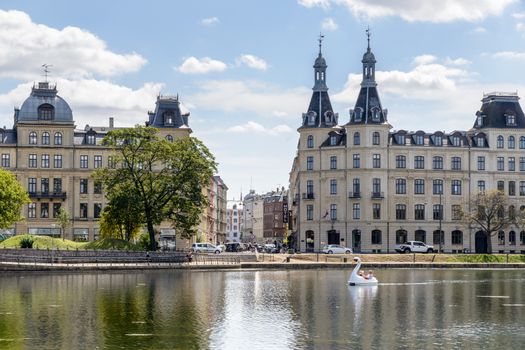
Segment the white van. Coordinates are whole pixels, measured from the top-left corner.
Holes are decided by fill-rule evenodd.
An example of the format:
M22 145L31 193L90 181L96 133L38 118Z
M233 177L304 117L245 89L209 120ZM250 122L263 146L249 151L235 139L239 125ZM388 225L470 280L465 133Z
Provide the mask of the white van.
M193 244L192 245L192 251L195 253L199 252L200 253L211 253L218 254L222 252L221 248L209 243L195 243Z

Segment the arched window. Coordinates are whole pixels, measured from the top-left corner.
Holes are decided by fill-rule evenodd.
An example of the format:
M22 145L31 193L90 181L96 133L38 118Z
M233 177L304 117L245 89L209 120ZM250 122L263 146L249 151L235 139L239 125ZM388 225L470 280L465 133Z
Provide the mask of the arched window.
M407 231L401 229L396 231L396 244L403 244L407 242Z
M503 148L504 146L504 140L503 136L499 135L497 138L497 148Z
M32 132L29 133L29 144L36 145L37 143L37 133L32 131Z
M422 230L416 230L415 233L415 239L416 241L420 241L425 243L426 241L426 231Z
M43 132L42 137L42 145L49 145L50 143L50 134L47 132Z
M359 132L355 132L354 135L354 145L360 145L360 134Z
M380 133L378 132L374 132L372 137L373 145L380 145Z
M509 234L509 245L516 245L516 235L515 231L510 231Z
M508 139L508 148L510 149L514 149L515 147L515 137L513 136L509 136Z
M525 231L521 231L520 234L520 244L525 245Z
M451 243L454 245L462 245L463 243L463 235L462 231L458 230L455 230L451 232Z
M60 132L56 132L54 136L54 144L57 145L62 145L62 134Z
M525 149L525 136L521 136L519 140L519 148L521 149Z
M166 140L170 142L173 142L173 136L168 134L166 137Z
M41 120L53 120L54 118L54 108L52 105L48 104L43 104L38 107L38 119Z
M381 244L382 242L382 234L381 230L374 229L376 230L372 230L371 243L374 244Z
M314 146L314 140L313 135L308 135L307 140L307 148L313 148Z

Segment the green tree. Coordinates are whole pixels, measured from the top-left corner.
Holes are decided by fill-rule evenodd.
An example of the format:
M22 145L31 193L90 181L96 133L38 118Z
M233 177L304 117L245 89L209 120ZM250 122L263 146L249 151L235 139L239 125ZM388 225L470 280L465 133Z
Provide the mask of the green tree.
M55 219L55 220L57 224L60 228L61 234L62 239L65 239L65 235L67 228L71 226L71 217L69 213L69 212L62 208L60 208Z
M21 212L23 205L29 202L29 198L27 192L20 184L12 173L4 170L0 170L0 228L8 228L14 223L23 219Z
M113 192L107 194L108 203L103 210L99 224L100 232L103 237L123 239L129 242L132 239L136 238L142 226L144 219L142 209L139 203L140 199L132 189L131 185L120 184L116 186Z
M509 205L508 197L501 191L494 190L480 193L469 203L470 212L462 213L464 219L471 227L484 233L488 244L487 249L488 253L492 253L492 246L491 237L495 235L502 230L517 222L515 209Z
M207 200L203 192L203 188L208 185L211 177L216 169L216 165L212 155L202 142L192 137L184 137L171 142L157 136L157 128L136 126L132 128L112 130L106 136L103 142L114 150L114 161L116 166L98 170L95 176L103 182L107 193L110 198L114 192L119 190L125 183L125 189L136 196L136 202L140 207L143 215L142 224L146 226L150 240L150 249L154 250L156 246L154 225L158 225L164 220L171 220L173 226L182 237L188 237L195 234L195 227L199 222L199 215Z

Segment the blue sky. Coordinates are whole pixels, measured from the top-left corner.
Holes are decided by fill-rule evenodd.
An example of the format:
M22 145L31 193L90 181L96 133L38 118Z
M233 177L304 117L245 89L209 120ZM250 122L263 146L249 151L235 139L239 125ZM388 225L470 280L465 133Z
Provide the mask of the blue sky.
M32 83L42 79L41 64L52 64L50 81L57 82L59 92L71 105L77 125L105 125L112 115L117 126L129 126L146 121L146 110L153 109L157 93L177 94L191 113L190 124L195 136L203 140L214 153L219 164L219 173L229 187L229 198L237 198L251 187L260 193L288 184L288 176L298 139L297 128L308 105L313 83L313 62L317 54L317 39L321 31L324 35L323 52L328 64L327 80L333 105L341 124L348 121L348 109L354 106L360 80L361 58L366 48L365 28L369 25L372 33L372 48L377 60L377 78L383 106L389 110L388 118L394 129L436 131L466 130L470 128L484 91L525 91L525 5L518 0L374 0L156 1L1 1L0 6L0 125L12 126L13 106L20 106L29 93Z

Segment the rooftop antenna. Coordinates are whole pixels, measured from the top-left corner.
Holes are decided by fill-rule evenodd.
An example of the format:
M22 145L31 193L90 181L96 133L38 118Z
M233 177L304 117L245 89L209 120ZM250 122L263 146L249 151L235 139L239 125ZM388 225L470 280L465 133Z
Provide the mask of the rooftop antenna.
M323 36L321 32L320 31L318 42L319 40L319 55L321 55L322 42L324 38L324 34Z
M366 34L367 36L368 46L367 48L369 52L370 50L370 39L371 33L369 27L370 26L367 26Z
M52 67L52 65L48 64L43 64L42 66L43 68L45 80L46 84L48 81L48 77L49 71L50 73L49 67Z

